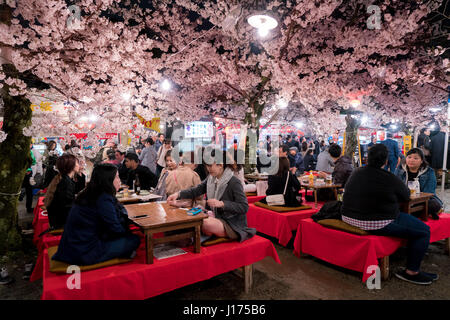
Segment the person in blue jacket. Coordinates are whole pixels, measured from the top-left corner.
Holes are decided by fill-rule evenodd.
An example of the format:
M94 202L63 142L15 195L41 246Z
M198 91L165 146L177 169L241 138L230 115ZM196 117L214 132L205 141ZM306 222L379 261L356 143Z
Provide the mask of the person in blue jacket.
M437 197L435 192L437 184L435 173L433 169L427 164L423 151L419 148L414 148L409 150L406 157L406 163L400 166L399 167L396 172L396 176L398 177L407 185L409 180L410 181L418 180L420 184L420 192L431 193L435 195L428 201L428 211L433 219L439 219L438 213L440 212L443 207L443 202Z
M118 202L115 196L120 187L120 180L116 166L111 164L98 164L93 170L91 179L87 186L77 197L69 213L57 253L51 259L77 265L90 265L116 258L133 258L140 243L140 238L129 231L126 209Z
M399 161L399 152L398 143L394 140L392 139L393 135L393 134L389 132L386 134L387 138L387 139L383 141L381 141L381 144L384 144L387 148L389 153L388 158L388 162L384 169L388 171L388 168L391 173L395 173L395 171Z

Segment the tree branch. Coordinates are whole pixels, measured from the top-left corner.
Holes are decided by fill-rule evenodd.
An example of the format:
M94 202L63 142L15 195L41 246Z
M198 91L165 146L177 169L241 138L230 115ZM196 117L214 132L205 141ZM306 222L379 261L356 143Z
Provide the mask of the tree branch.
M250 98L249 97L246 93L235 87L226 81L224 83L225 85L239 93L240 95L246 98ZM208 71L209 74L213 74L213 72L207 67L203 64L200 65L204 68L204 69Z

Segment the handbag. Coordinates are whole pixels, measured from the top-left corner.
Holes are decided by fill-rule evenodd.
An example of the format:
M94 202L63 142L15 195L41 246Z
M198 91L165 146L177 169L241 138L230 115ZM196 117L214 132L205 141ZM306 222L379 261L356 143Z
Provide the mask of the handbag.
M285 205L285 201L284 197L288 183L289 179L289 172L288 172L285 186L283 194L279 194L271 195L266 196L266 200L267 204L271 206L278 205Z

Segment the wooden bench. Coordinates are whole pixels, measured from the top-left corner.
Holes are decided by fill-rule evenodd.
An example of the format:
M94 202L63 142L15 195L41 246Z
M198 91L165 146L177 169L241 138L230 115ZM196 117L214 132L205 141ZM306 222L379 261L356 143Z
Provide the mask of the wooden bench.
M382 280L386 280L389 276L389 256L398 250L401 246L406 245L407 241L403 239L391 237L370 235L363 236L349 233L343 231L327 228L315 222L311 219L304 219L299 224L296 237L294 241L294 254L300 258L304 253L341 267L363 273L363 282L365 282L371 274L368 273L368 267L374 265L379 265ZM446 246L446 251L450 256L450 214L440 214L440 220L429 220L425 222L430 228L431 234L430 239L430 243L438 241L445 240Z
M137 252L137 256L130 262L123 264L82 272L82 284L80 290L66 288L69 275L51 273L49 269L48 252L44 250L44 267L42 300L94 300L104 299L108 300L125 299L143 300L201 281L209 279L218 275L238 269L244 280L244 289L246 293L250 293L253 283L253 264L267 257L272 257L276 262L281 263L274 247L270 240L257 236L255 236L241 243L236 241L203 247L201 253L194 253L192 247L184 248L189 253L165 259L157 260L152 264L145 264L145 246L143 242Z

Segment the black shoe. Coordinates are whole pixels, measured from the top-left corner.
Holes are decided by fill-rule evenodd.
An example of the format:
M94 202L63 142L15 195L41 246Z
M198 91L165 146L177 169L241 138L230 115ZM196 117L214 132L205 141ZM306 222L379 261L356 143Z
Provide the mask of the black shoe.
M439 279L439 275L434 273L430 273L422 271L420 271L420 273L431 278L433 282L434 281L435 281Z
M407 270L403 270L394 274L396 277L405 281L421 285L428 285L432 283L432 278L428 276L421 272L415 275L410 275L405 271Z

